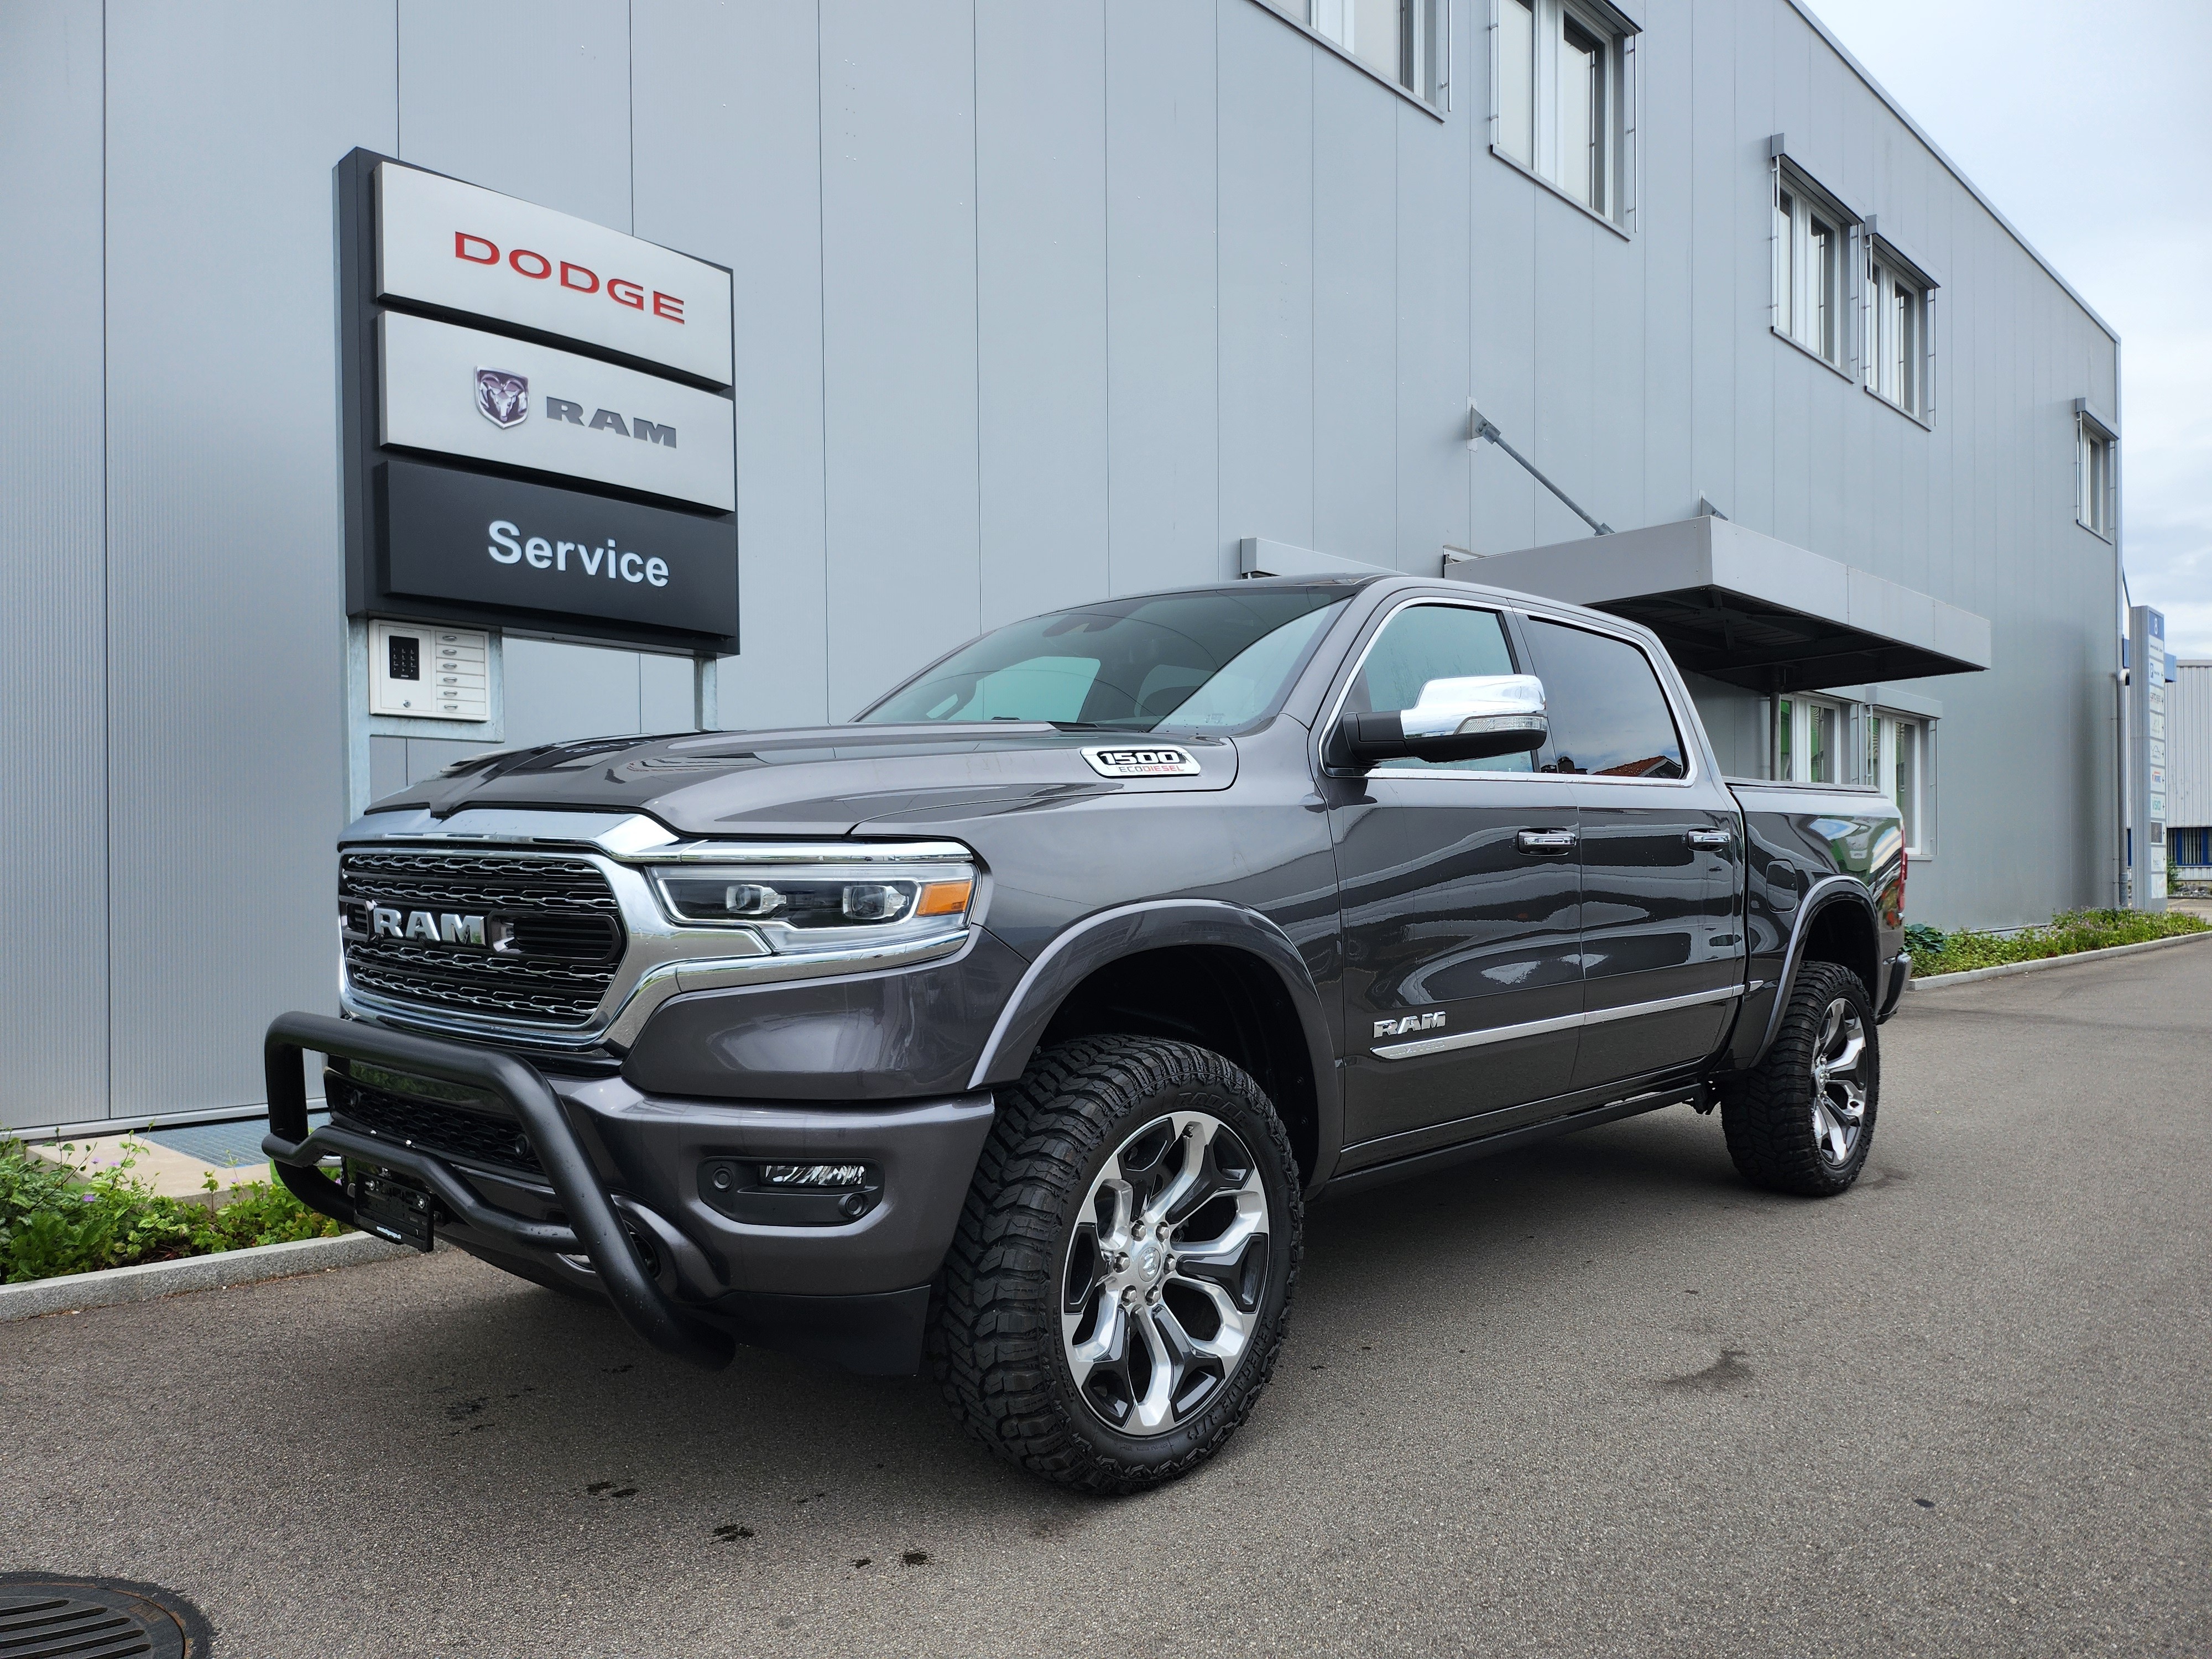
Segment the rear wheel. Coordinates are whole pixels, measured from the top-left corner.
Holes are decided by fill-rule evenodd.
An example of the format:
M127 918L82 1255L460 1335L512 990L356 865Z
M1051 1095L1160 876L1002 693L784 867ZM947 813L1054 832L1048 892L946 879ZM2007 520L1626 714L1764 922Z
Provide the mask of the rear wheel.
M1725 1091L1721 1111L1731 1158L1744 1178L1772 1190L1810 1196L1834 1195L1849 1188L1864 1166L1875 1128L1880 1086L1878 1030L1870 997L1857 976L1837 963L1808 963L1801 967L1775 1041L1759 1066Z
M1138 1491L1180 1475L1212 1455L1249 1414L1276 1363L1299 1260L1301 1212L1296 1164L1273 1106L1249 1075L1215 1053L1153 1038L1097 1037L1066 1042L1041 1054L1000 1104L947 1262L944 1293L932 1333L933 1370L967 1427L1002 1455L1044 1478L1102 1493Z

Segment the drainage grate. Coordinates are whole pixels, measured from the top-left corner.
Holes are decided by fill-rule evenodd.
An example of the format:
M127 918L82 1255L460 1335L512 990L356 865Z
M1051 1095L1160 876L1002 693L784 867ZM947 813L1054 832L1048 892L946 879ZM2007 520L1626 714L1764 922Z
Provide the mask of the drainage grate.
M24 1573L0 1573L0 1653L10 1659L112 1659L143 1655L148 1659L208 1659L212 1632L204 1614L188 1601L158 1586L117 1579L78 1578Z

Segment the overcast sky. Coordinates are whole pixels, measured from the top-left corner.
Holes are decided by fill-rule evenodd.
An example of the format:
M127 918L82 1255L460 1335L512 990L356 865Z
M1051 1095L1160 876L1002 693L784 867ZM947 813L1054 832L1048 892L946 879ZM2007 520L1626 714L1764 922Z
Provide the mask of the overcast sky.
M2190 657L2212 657L2212 217L2203 185L2212 152L2212 100L2204 93L2203 68L2212 55L2212 3L2198 0L1811 0L1816 12L1867 70L2122 337L2123 550L2134 600L2166 612L2169 647Z

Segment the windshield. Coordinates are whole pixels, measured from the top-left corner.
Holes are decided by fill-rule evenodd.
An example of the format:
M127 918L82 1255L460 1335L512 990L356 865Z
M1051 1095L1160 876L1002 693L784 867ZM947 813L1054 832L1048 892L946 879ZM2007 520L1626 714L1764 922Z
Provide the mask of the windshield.
M976 640L893 692L859 717L867 722L1036 721L1145 732L1164 726L1224 731L1249 725L1271 711L1309 647L1349 593L1344 587L1268 587L1147 596L1098 604L1018 622Z

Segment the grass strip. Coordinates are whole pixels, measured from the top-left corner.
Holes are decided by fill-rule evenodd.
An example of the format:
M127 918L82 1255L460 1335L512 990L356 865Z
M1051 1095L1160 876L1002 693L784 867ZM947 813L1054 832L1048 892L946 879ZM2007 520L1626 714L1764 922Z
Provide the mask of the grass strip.
M118 1164L88 1173L29 1152L19 1141L0 1136L0 1283L25 1283L69 1274L201 1255L254 1246L340 1235L351 1230L307 1208L274 1180L241 1184L230 1200L215 1210L157 1194L131 1171L136 1161L127 1152Z
M2063 956L2212 930L2212 924L2180 912L2154 913L2130 910L2087 909L2058 913L2050 923L2002 935L1966 929L1947 933L1921 924L1907 926L1906 940L1917 978Z

